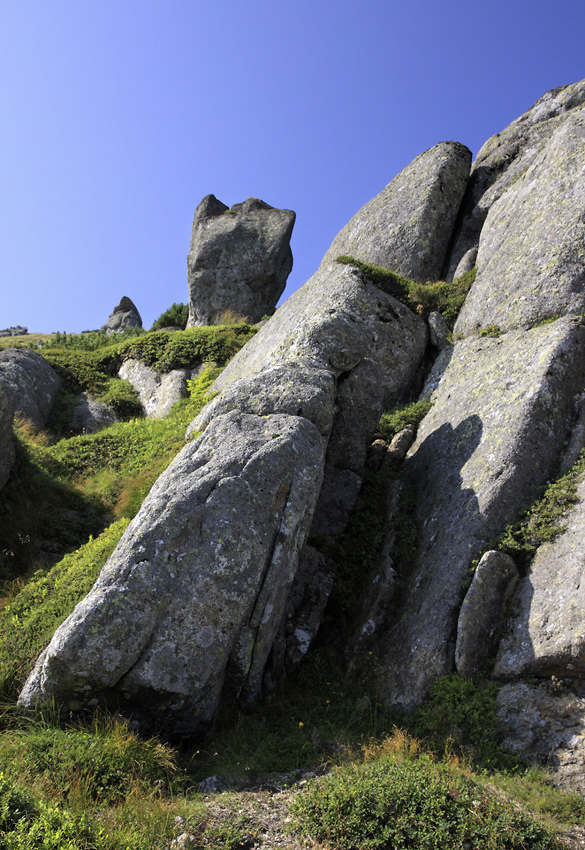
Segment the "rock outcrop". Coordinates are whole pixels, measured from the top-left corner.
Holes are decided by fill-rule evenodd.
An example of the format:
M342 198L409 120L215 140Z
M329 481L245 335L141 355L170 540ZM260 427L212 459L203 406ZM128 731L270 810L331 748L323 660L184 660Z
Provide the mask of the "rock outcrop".
M0 488L3 487L7 480L15 460L15 450L13 438L12 427L14 412L14 407L11 395L5 392L0 382Z
M585 479L581 478L561 536L541 546L530 567L495 550L497 536L580 456L585 441L585 141L585 82L548 93L524 116L483 146L466 189L470 153L458 143L442 143L419 157L355 216L336 238L317 272L291 297L232 360L211 387L216 396L190 425L187 445L155 485L89 594L55 634L21 693L21 706L54 700L67 706L100 701L121 707L146 726L178 737L209 728L223 698L249 704L302 661L318 632L336 577L335 546L347 527L366 473L380 472L385 487L381 548L355 609L347 646L340 646L352 674L367 669L380 697L388 704L409 709L421 703L436 678L454 671L471 676L497 658L493 674L502 682L498 708L510 750L555 765L571 787L584 791L585 661L583 582ZM240 280L241 256L229 247L251 221L268 214L292 227L292 219L253 200L230 210L209 195L196 212L190 264L211 292ZM423 280L437 277L442 266L459 276L477 264L477 275L452 338L440 312L417 311L378 288L359 268L334 262L340 253ZM416 397L421 386L433 405L415 433L414 424L403 429L388 446L376 431L382 409ZM409 561L396 546L404 495L416 492L417 552ZM250 267L261 269L260 254L272 257L280 269L289 267L289 252L257 237ZM190 323L206 322L220 309L252 314L232 301L220 306L207 294L208 313L192 311Z
M518 331L496 338L470 338L457 344L432 396L433 407L421 424L416 440L403 467L403 473L417 485L419 534L417 563L402 587L398 617L379 647L378 692L387 702L411 708L421 702L435 678L451 672L454 666L454 635L461 601L461 587L480 549L537 497L539 490L556 472L573 421L576 401L585 383L585 328L580 319L568 317L526 332Z
M455 222L467 183L472 153L460 143L444 142L421 154L358 212L335 238L323 261L331 262L341 255L347 255L366 263L387 268L413 279L422 281L437 280L440 276Z
M0 350L0 383L11 400L15 414L28 421L36 427L44 427L61 384L60 379L48 362L36 351L24 348Z
M131 328L142 328L142 320L138 311L135 305L129 297L123 296L119 304L115 307L106 324L102 326L108 336L114 333L120 333L125 330Z
M569 313L581 314L585 311L585 183L582 176L585 157L585 107L573 111L553 134L527 170L490 209L481 233L477 258L478 273L455 326L455 333L462 335L476 333L488 325L497 325L502 331L532 326L538 322Z
M135 359L129 358L123 363L118 372L118 377L129 381L135 389L146 416L153 418L162 418L167 415L175 404L187 395L187 380L192 379L197 373L199 369L177 369L167 373L161 373Z
M585 559L585 480L582 476L577 491L578 501L567 514L565 531L555 540L544 544L539 548L528 573L522 580L514 599L514 605L510 618L508 632L501 641L494 673L497 678L512 679L532 676L566 678L585 678L585 589L583 578Z
M449 280L461 273L457 268L465 253L479 244L480 234L487 215L493 205L528 169L556 130L577 110L585 104L585 80L574 84L557 88L546 93L525 113L500 132L491 137L482 147L474 161L458 220L454 242L447 264L446 275Z
M290 241L295 219L295 212L273 208L259 199L251 198L230 208L209 194L200 203L195 213L188 259L189 309L188 327L215 324L223 312L228 311L253 323L272 313L283 291L293 263Z

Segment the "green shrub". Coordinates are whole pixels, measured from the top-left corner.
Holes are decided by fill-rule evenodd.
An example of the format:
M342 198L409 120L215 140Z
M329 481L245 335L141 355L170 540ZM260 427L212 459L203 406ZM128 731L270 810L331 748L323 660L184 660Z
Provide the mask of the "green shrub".
M390 270L367 264L343 254L337 258L337 262L354 266L360 269L367 279L384 291L402 301L414 310L426 312L437 311L442 313L448 325L452 329L469 290L475 278L477 269L473 269L451 283L442 281L422 283L417 283Z
M156 319L151 328L152 332L166 327L175 326L185 329L187 324L189 313L189 308L188 304L174 302L171 307L166 310Z
M431 402L427 399L422 399L417 401L396 407L392 410L384 413L380 419L379 428L385 439L390 442L394 436L407 426L411 425L416 428L429 411L431 407Z
M510 803L503 802L470 779L468 773L457 764L437 763L429 755L418 752L408 741L399 749L391 739L388 746L383 745L370 761L342 766L329 775L311 784L308 790L297 799L295 806L302 831L326 846L346 850L362 850L415 848L419 850L463 850L480 847L484 850L541 850L559 846L547 831Z

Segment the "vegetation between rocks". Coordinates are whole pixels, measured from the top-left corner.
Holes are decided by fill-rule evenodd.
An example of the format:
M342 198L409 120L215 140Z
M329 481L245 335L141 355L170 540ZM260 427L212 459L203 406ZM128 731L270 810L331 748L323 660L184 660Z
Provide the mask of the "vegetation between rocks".
M427 314L433 311L441 312L451 331L475 277L478 269L474 268L451 283L443 281L418 283L387 269L367 264L346 255L341 255L336 262L354 266L362 271L367 279L384 291L406 304L416 312Z

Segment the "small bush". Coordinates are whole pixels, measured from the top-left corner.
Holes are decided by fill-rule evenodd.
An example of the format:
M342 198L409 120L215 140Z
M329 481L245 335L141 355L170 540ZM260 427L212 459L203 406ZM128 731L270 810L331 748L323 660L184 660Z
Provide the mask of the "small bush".
M171 307L164 312L156 319L151 328L152 332L166 327L177 326L184 330L187 324L189 313L189 307L187 304L174 302Z
M429 411L431 407L431 402L425 398L415 402L399 406L390 411L384 413L380 419L379 428L385 439L390 442L396 434L403 430L406 426L411 425L416 428Z
M510 804L502 802L470 779L468 773L457 764L437 763L429 755L417 753L415 746L390 747L390 752L365 763L342 766L326 777L313 783L295 803L295 810L301 821L301 830L326 846L347 850L400 850L408 848L419 850L464 850L469 847L490 850L541 850L559 846L545 829Z
M384 291L402 301L418 313L441 312L451 330L452 330L457 317L476 275L477 269L473 269L451 283L441 281L435 282L417 283L390 270L367 264L343 254L337 258L337 262L354 266L362 271L367 279Z

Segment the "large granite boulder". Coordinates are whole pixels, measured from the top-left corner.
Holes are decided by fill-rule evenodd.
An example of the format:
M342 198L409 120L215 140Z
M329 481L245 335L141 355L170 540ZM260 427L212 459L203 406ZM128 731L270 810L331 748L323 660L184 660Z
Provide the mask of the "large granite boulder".
M324 262L331 262L341 255L347 255L366 263L384 267L416 280L437 280L440 276L469 173L471 153L465 146L454 142L443 142L421 154L358 212L335 238L324 258Z
M585 107L572 112L555 132L529 168L490 210L482 231L477 259L478 273L455 326L455 334L466 335L476 332L487 325L495 324L502 330L531 326L543 320L569 313L582 313L585 309L585 142Z
M89 593L59 629L40 658L21 695L19 705L28 707L54 700L57 704L84 705L96 699L115 706L173 736L188 735L211 725L222 695L246 703L257 698L274 640L279 633L321 483L326 441L307 418L278 414L259 416L234 412L214 418L202 436L186 446L158 480Z
M15 459L15 450L12 431L12 425L14 413L14 407L11 395L5 392L0 382L0 488L3 487L7 480Z
M403 465L404 474L418 487L417 521L419 528L417 563L408 575L401 574L402 587L396 615L378 649L377 689L388 703L411 707L421 702L434 679L453 670L456 626L464 586L473 560L488 541L496 536L522 508L530 504L555 471L572 423L577 395L581 394L585 376L585 328L577 318L564 318L547 325L494 338L468 338L440 358L432 409L420 425L416 441Z
M137 394L146 416L152 418L164 418L176 403L188 395L187 382L197 373L198 369L177 369L167 373L161 373L135 359L130 358L124 361L118 372L118 377L127 380L131 383Z
M492 205L525 173L556 130L585 103L585 80L577 83L557 88L546 93L525 113L503 130L492 137L482 146L473 164L455 232L456 234L445 272L448 280L462 273L456 268L467 251L478 245L483 224Z
M15 414L28 421L36 427L44 427L58 391L61 385L60 379L54 370L41 354L28 348L0 350L0 383L12 402Z
M108 336L114 333L120 333L129 328L142 328L142 320L138 311L135 305L129 297L123 296L120 302L115 308L105 324L102 328Z
M294 211L273 208L259 199L251 198L230 208L209 194L200 203L195 213L188 259L189 309L188 327L216 324L219 316L225 311L244 317L251 323L256 323L266 314L272 313L283 291L293 263L290 241L295 219Z
M566 678L585 677L585 634L584 630L585 586L583 575L585 560L585 478L582 477L577 490L578 502L569 511L564 522L566 529L558 538L539 547L528 574L522 579L515 596L508 631L500 643L494 677L507 679L536 676Z

